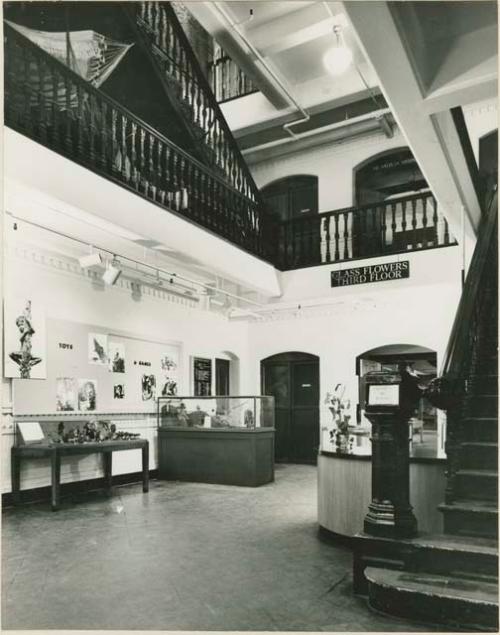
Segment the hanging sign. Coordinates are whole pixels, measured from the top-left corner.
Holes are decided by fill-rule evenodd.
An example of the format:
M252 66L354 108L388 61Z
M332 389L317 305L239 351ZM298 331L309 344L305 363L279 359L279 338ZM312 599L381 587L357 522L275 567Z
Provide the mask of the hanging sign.
M404 261L394 262L339 270L331 272L331 286L336 287L377 282L409 278L410 269L408 260Z

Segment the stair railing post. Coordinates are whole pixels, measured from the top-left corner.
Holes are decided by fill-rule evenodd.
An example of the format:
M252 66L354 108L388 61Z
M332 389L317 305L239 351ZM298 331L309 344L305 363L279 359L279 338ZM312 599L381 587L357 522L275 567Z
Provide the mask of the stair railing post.
M412 537L417 534L417 521L410 504L409 467L409 421L421 395L416 379L403 364L397 372L373 372L366 375L367 403L365 414L372 425L372 499L364 521L364 532L371 535L390 538L403 538Z

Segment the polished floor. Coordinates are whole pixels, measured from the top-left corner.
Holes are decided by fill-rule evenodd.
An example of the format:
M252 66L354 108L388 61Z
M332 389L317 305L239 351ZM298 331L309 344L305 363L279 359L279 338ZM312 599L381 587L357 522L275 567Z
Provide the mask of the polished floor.
M63 502L62 509L54 514L45 502L3 510L2 572L2 629L82 629L316 631L386 631L430 630L426 627L372 613L363 599L352 596L351 552L320 541L317 534L316 467L288 465L277 467L276 482L257 489L201 484L153 481L149 494L143 494L139 485L116 488L111 499L97 492Z

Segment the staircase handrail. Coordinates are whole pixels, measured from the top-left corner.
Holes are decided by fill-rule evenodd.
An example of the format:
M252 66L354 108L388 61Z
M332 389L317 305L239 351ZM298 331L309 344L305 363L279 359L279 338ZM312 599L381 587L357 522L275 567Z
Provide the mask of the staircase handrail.
M481 300L481 291L483 287L481 281L486 273L486 267L490 251L494 246L496 238L495 228L498 221L498 193L495 189L488 207L480 223L476 245L470 264L448 343L440 373L440 377L445 377L450 383L451 392L460 391L464 388L460 384L463 375L464 365L470 352L468 344L470 340L470 332L474 312Z

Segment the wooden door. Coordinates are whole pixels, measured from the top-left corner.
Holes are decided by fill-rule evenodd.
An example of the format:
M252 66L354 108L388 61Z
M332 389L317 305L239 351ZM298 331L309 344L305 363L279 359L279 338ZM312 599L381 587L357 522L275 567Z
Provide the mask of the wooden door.
M319 360L316 356L303 353L285 353L270 357L262 361L262 386L263 394L275 396L275 455L276 461L298 463L316 463L319 444Z

